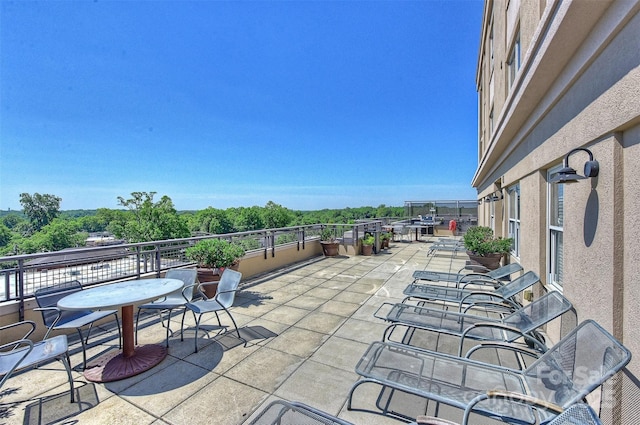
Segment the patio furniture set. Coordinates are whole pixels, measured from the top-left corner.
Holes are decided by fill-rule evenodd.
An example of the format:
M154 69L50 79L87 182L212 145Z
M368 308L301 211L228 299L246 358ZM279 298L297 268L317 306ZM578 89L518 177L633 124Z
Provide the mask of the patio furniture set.
M136 375L155 366L166 357L171 332L169 319L173 310L182 309L181 341L184 335L184 319L187 311L192 312L195 321L194 352L198 351L197 340L201 319L204 314L214 313L221 328L223 328L218 313L225 312L231 318L238 338L243 339L229 309L233 304L242 274L229 268L225 270L219 282L216 296L208 299L201 290L206 283L196 284L196 269L168 270L165 278L127 281L86 289L76 280L37 290L34 295L47 330L42 341L34 342L28 338L37 329L34 321L24 321L1 327L0 331L18 327L26 329L24 337L0 346L0 388L17 371L59 359L63 363L68 374L71 403L75 398L66 334L48 338L51 331L76 329L82 346L84 375L87 380L95 382L110 382ZM88 365L86 357L86 346L94 323L113 315L119 335L121 351L107 353ZM165 326L162 314L167 313L166 345L152 344L137 346L137 332L140 314L144 310L156 311L160 315L161 323ZM140 303L136 317L134 330L133 310L134 304ZM122 327L118 318L117 307L122 311ZM86 327L86 336L82 333Z

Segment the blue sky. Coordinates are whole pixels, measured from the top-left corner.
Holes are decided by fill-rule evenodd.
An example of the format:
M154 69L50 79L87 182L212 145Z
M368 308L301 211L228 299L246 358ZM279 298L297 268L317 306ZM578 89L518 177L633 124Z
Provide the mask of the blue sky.
M249 2L187 1L103 1L0 2L0 209L20 209L19 193L50 193L62 198L61 209L117 208L117 197L141 190L169 196L178 210L264 205L270 200L289 208L302 210L386 205L401 206L407 200L476 199L470 183L477 164L477 98L475 76L483 5L481 0L407 1L275 1Z

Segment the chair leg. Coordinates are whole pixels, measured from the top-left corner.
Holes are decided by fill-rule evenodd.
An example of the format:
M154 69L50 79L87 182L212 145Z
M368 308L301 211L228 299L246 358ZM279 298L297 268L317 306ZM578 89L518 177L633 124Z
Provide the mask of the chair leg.
M135 345L139 344L138 343L138 339L137 334L138 334L139 318L141 311L141 310L139 307L136 315L135 330Z
M74 385L71 368L70 364L70 360L68 352L64 356L60 356L59 359L63 364L65 368L67 373L70 386L70 399L71 403L75 403L75 394Z
M87 364L86 357L86 350L85 341L82 335L81 329L80 328L76 328L77 331L79 335L82 348L83 358L83 370L86 369Z
M168 313L166 331L166 346L168 349L169 345L169 335L171 331L170 329L171 311L173 310L169 309L168 308Z
M239 332L239 330L235 321L228 309L223 307L225 311L231 319L233 323L236 330L236 332L238 336L238 338L246 342L241 336ZM216 314L217 316L217 313Z
M122 334L120 321L119 321L117 313L114 313L115 318L119 335L119 348L122 349ZM137 322L136 324L136 332L137 330ZM137 343L137 336L136 338L136 345Z
M201 319L202 315L201 314L197 317L196 322L196 328L194 340L195 346L195 353L199 352L198 351L197 339L198 335L200 319ZM194 315L195 317L195 312Z

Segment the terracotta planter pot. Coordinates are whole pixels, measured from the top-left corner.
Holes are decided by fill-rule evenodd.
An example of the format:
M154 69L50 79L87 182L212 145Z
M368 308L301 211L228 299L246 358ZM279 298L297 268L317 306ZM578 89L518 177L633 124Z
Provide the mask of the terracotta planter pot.
M362 255L367 256L371 256L373 251L373 246L371 245L362 245Z
M467 254L471 261L479 264L491 270L494 270L500 267L500 262L504 254L498 253L488 254L484 256L477 255L472 252L468 251L467 250Z
M323 250L324 255L328 257L333 257L338 255L339 249L339 243L337 242L325 242L321 241L321 243Z
M215 268L197 268L197 274L198 282L201 283L218 282L221 276L222 270ZM203 291L207 297L207 298L211 298L215 297L217 290L217 283L213 285L207 285L203 287Z

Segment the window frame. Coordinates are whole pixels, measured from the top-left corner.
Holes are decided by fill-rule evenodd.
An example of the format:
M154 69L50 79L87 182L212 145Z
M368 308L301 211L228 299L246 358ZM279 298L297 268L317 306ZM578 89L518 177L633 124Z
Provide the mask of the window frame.
M520 28L518 23L516 28L514 40L510 49L507 61L507 79L508 83L507 86L509 90L514 82L516 78L521 67L521 45Z
M511 254L518 259L520 256L520 246L521 224L520 190L520 185L519 182L507 188L508 233L509 237L513 239Z
M561 165L550 168L547 172L547 283L559 291L563 291L563 268L564 260L563 243L564 229L564 184L550 183L550 177L560 170ZM558 211L557 223L553 224L554 218L552 215L554 211ZM554 202L554 196L556 196L558 204L556 209Z

